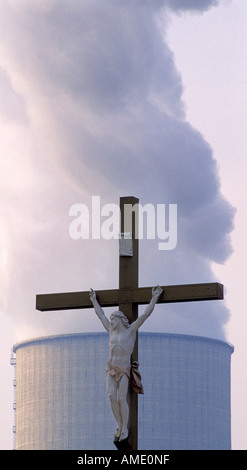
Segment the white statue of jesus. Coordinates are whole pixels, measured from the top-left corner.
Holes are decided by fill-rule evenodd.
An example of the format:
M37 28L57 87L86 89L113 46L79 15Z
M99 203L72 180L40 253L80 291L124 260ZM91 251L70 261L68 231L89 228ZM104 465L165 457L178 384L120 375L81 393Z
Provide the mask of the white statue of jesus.
M129 409L127 401L127 397L130 375L130 370L131 366L130 361L131 356L134 347L137 330L151 314L162 292L161 288L158 286L152 288L152 299L142 315L139 316L134 322L130 324L126 316L119 310L112 313L109 321L97 300L95 291L91 289L90 294L90 299L94 307L96 313L109 335L110 356L107 365L107 391L109 398L111 408L117 424L116 430L113 439L121 441L128 438L128 429Z

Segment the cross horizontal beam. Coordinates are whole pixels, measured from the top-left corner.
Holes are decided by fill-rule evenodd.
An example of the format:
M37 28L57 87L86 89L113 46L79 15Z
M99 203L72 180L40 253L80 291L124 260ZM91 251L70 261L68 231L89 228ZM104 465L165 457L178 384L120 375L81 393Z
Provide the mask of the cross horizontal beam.
M223 299L223 285L218 283L201 283L199 284L189 284L181 285L161 286L163 291L158 303L165 303L188 302L208 300L219 300ZM40 294L36 296L36 309L40 311L49 311L92 308L92 304L90 300L88 291L82 292L55 293L51 294ZM96 291L98 302L103 307L111 307L126 303L131 303L140 305L149 304L152 294L152 287L144 287L142 288L123 289L103 290Z

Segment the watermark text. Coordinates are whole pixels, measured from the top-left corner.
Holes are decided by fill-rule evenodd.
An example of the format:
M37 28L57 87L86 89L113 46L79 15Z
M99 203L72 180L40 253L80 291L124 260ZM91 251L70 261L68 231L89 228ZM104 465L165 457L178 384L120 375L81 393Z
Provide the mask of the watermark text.
M106 240L114 239L129 238L134 234L134 237L140 239L158 239L158 250L172 250L176 248L177 244L177 204L146 204L142 206L140 203L133 205L129 204L125 204L124 209L124 230L122 234L120 232L120 226L121 214L119 206L113 203L101 205L100 196L92 196L92 200L90 209L86 204L80 203L76 203L71 206L69 212L69 216L73 218L69 227L69 232L70 236L73 240L86 239L98 239L102 238Z

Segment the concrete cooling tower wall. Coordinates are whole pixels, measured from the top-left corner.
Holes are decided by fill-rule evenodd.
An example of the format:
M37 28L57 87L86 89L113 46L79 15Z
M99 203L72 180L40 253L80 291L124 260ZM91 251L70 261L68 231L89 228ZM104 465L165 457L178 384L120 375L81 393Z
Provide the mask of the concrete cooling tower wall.
M113 436L115 425L109 406L105 383L108 354L108 335L104 333L89 333L53 336L33 339L16 344L13 349L16 356L16 449L59 449L110 450L116 449L113 443ZM202 337L172 334L139 333L139 361L145 395L139 395L139 450L210 449L231 449L230 379L230 366L233 347L225 342Z

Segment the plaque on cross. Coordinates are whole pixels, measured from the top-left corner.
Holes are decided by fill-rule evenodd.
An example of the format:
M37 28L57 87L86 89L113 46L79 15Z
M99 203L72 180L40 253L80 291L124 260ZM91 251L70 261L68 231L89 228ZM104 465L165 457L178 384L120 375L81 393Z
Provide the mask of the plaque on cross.
M154 288L150 287L138 287L138 225L135 220L139 216L137 211L132 210L140 201L134 197L120 197L120 212L121 216L120 231L119 276L119 288L108 290L98 290L93 294L88 291L80 292L73 292L46 294L36 295L36 309L42 311L68 310L75 309L86 309L95 307L95 301L97 297L97 305L102 309L105 307L118 307L120 312L124 313L128 320L130 325L138 320L138 305L149 305L154 293ZM156 292L156 297L151 309L152 310L155 302L162 303L187 302L200 301L223 299L223 285L218 283L202 283L198 284L193 284L162 286ZM130 386L129 422L127 443L130 449L134 450L138 450L138 394L133 391ZM132 353L131 360L132 364L138 362L138 329L135 330L135 341ZM117 438L114 441L117 448L121 449L120 443ZM130 212L131 216L125 217L126 211L125 211L126 206Z

